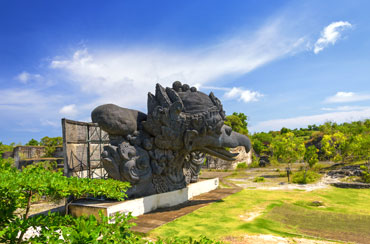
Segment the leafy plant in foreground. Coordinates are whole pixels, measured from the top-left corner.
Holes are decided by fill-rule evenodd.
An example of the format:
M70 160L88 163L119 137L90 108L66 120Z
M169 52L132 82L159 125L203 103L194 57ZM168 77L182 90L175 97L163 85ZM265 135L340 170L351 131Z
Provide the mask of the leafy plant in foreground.
M42 228L42 223L46 223L44 228L58 228L70 221L68 215L64 218L58 217L51 215L43 219L40 217L29 217L32 200L41 196L46 196L55 199L59 199L67 197L71 195L78 198L89 195L94 196L104 196L114 199L123 200L126 196L125 192L129 186L130 183L111 180L100 180L84 178L68 178L62 175L62 172L52 172L39 165L29 166L20 171L13 167L9 160L0 159L0 238L0 242L5 243L22 243L23 237L27 230L31 228L36 229L37 227ZM22 214L15 214L19 209L22 210Z

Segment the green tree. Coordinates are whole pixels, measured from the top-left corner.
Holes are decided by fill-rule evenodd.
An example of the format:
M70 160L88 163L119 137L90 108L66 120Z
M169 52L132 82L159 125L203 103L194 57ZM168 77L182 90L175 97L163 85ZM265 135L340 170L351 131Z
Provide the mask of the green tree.
M27 144L26 142L26 145L31 146L38 146L39 144L40 143L36 140L32 138Z
M358 160L365 160L370 158L370 134L360 134L352 136L351 141L348 146L348 152L349 156L353 161Z
M307 147L304 155L304 159L308 164L311 169L318 161L318 157L317 152L319 151L314 145Z
M246 135L248 135L248 131L247 126L248 125L247 120L247 116L243 113L238 113L234 112L232 115L226 116L226 119L225 124L229 126L236 132Z
M45 157L52 157L55 151L57 146L59 146L63 145L63 138L61 137L52 137L44 136L40 141L40 145L46 147L46 152Z
M347 140L346 136L342 133L341 132L337 132L331 135L329 134L323 136L321 143L323 152L327 159L334 160L332 161L338 162L343 160L344 159L343 155L345 150L347 146Z
M291 130L287 128L283 127L280 131L281 134L284 134L290 132Z
M269 146L273 138L272 134L271 133L259 132L261 133L256 133L251 136L253 149L256 154L259 155L267 154L268 155L270 154L270 150Z
M61 137L50 137L47 136L43 137L40 141L40 145L45 146L61 146L63 143L63 138Z
M303 139L298 137L295 137L293 133L292 132L288 132L284 134L274 137L271 142L270 147L273 154L273 156L277 161L290 164L295 162L299 160L302 160L306 150L304 144Z

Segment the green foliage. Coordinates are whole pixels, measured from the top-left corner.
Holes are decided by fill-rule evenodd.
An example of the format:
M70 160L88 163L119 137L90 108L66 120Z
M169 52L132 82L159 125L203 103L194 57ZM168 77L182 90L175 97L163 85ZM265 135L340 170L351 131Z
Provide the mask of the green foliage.
M45 146L61 146L63 143L63 138L61 137L50 137L47 136L43 137L40 141L40 145Z
M322 149L326 157L329 158L333 159L333 161L337 162L343 160L342 153L340 153L344 151L346 139L347 139L344 134L340 132L337 132L331 135L324 135L324 136L321 142L322 146Z
M308 163L310 168L313 168L314 166L318 161L318 157L317 153L319 150L313 145L306 148L306 151L304 155L304 160Z
M255 182L264 182L265 180L265 178L261 176L259 177L254 177L256 178L252 181Z
M238 163L236 168L239 169L246 169L248 166L246 162L240 162L242 163Z
M251 139L252 141L252 146L254 151L257 155L268 154L269 154L270 148L269 150L269 146L273 138L272 133L268 133L262 132L261 133L257 133L253 135Z
M100 211L100 221L97 220L94 215L90 215L88 218L84 217L74 218L69 216L69 223L65 226L61 226L61 230L64 241L64 243L136 243L143 242L140 237L139 237L130 231L131 226L135 224L128 222L133 218L130 213L127 216L123 213L116 213L116 215L108 218ZM111 223L113 219L115 223Z
M347 148L347 152L346 156L348 156L353 161L357 161L365 159L368 159L370 156L370 134L364 134L359 134L355 135L351 135L349 144Z
M32 138L28 143L25 144L28 146L38 146L40 143L36 140Z
M226 116L226 120L224 123L229 126L233 129L233 131L246 135L248 135L248 131L247 126L248 125L247 120L247 116L243 113L238 113L234 112L232 115Z
M370 167L368 167L364 165L363 165L360 167L362 171L361 172L361 178L364 183L370 183Z
M129 186L129 183L112 180L99 180L84 178L76 178L74 177L68 178L62 175L62 172L56 172L50 171L39 165L32 165L27 167L20 171L13 167L9 160L0 159L0 230L0 242L8 243L12 243L16 241L20 242L25 232L31 227L35 228L45 221L47 227L52 226L56 218L63 225L62 220L54 215L50 215L47 219L36 219L41 217L29 218L29 213L32 200L39 198L41 196L46 196L55 199L60 199L71 195L78 198L89 195L94 196L105 196L108 198L123 200L126 196L125 192ZM15 214L16 209L23 209L24 214L20 216ZM54 228L60 227L62 225L58 225ZM68 222L70 220L64 219Z
M279 162L288 163L293 163L299 160L303 159L303 157L305 153L305 148L304 143L302 138L295 137L293 133L292 132L288 132L284 134L274 137L271 142L270 147L273 152L273 157L279 161Z
M321 177L320 174L310 170L300 170L302 171L295 172L293 173L292 180L293 183L304 184L312 183L317 181Z
M287 158L291 157L291 153L284 159L281 155L287 154L281 150L285 142L281 143L287 137L295 141L299 140L309 146L315 146L319 151L316 152L319 160L329 160L337 162L342 161L347 161L351 162L365 160L370 160L370 119L366 120L340 124L329 122L319 126L315 125L310 125L306 128L294 129L289 129L284 127L279 131L275 131L256 133L251 136L251 139L254 152L258 155L265 155L269 156L271 162L277 161L282 162L287 161ZM309 155L306 154L305 159L306 163L310 156L314 156L310 160L316 161L314 154L310 150ZM291 142L286 149L291 148L295 142Z
M280 134L284 134L290 132L291 132L291 130L287 128L283 127L280 131Z
M63 145L63 138L61 137L52 137L44 136L40 141L40 145L46 147L46 150L45 157L52 157L54 152L55 152L57 146L59 146Z
M13 151L14 145L14 143L13 143L10 145L6 145L1 142L0 143L0 158L2 158L2 154L5 152Z

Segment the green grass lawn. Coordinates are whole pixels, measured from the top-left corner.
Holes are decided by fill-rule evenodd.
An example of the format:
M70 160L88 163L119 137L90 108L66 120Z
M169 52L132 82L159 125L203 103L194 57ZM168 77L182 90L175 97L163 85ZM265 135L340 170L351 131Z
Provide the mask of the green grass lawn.
M159 236L163 238L176 236L183 237L196 237L203 235L213 239L222 240L231 236L239 236L247 234L272 234L286 237L301 236L306 236L363 243L370 238L370 190L364 189L359 190L353 189L328 188L309 192L296 190L286 191L251 190L247 189L226 198L222 201L213 203L156 229L150 233L151 238ZM255 212L262 213L257 218L248 222L246 217ZM324 206L314 206L313 201L321 201Z

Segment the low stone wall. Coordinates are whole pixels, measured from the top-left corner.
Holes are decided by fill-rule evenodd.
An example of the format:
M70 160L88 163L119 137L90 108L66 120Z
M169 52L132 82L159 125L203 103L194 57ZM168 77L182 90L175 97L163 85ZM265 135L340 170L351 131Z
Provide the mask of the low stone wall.
M356 183L340 182L336 182L338 183L333 183L332 185L339 188L344 188L361 189L370 189L370 184L366 183Z
M13 152L12 151L10 152L4 152L2 155L2 157L5 159L14 157L13 156Z
M13 154L14 162L15 162L15 166L20 169L23 167L36 162L45 161L57 161L58 164L63 164L62 159L63 161L63 147L61 146L56 147L55 151L52 156L53 157L47 158L45 158L46 152L46 147L44 146L18 146L16 147L15 147L12 154Z
M55 161L56 163L56 169L63 169L64 167L64 163L63 158L41 158L37 159L32 159L20 160L17 167L19 169L21 169L29 165L35 164L36 163L48 161L53 162Z

